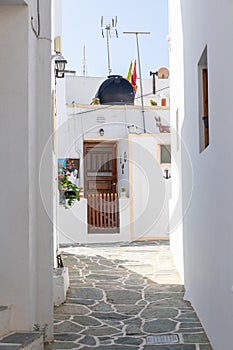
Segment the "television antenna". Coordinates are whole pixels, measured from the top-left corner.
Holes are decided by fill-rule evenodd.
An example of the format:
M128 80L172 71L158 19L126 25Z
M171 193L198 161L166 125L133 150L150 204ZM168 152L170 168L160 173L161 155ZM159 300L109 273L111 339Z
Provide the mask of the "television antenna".
M108 74L111 75L112 69L111 70L110 59L110 49L109 40L111 37L115 37L118 38L117 25L117 16L113 17L107 17L101 16L101 29L103 38L107 37L106 38L107 51L108 69Z
M86 49L84 44L83 49L83 53L82 68L82 72L83 76L86 76L87 72L87 66L86 53Z

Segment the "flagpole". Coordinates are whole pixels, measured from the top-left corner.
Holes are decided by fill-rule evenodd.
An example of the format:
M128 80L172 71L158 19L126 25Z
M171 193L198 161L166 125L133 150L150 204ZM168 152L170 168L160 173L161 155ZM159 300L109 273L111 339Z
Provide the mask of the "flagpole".
M136 37L137 51L138 58L139 74L140 85L141 99L142 114L143 120L143 127L144 133L146 133L145 118L144 102L143 97L142 77L141 70L140 56L139 47L138 34L150 34L150 32L145 32L131 31L129 32L123 32L123 34L135 34Z

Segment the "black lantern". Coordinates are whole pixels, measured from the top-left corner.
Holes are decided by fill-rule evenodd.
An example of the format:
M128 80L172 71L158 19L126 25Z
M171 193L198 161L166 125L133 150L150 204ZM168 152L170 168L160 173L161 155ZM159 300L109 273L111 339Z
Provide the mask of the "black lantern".
M67 64L67 60L61 55L57 55L59 56L56 56L55 61L55 74L56 78L64 78L65 74L65 65Z

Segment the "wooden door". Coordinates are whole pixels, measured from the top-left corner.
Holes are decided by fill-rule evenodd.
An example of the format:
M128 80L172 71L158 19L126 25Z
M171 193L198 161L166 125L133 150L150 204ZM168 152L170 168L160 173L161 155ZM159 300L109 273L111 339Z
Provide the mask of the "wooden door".
M119 210L118 199L116 191L117 175L116 148L116 143L110 142L84 142L84 155L85 179L84 194L88 202L88 232L92 233L107 232L105 233L118 232L119 228Z

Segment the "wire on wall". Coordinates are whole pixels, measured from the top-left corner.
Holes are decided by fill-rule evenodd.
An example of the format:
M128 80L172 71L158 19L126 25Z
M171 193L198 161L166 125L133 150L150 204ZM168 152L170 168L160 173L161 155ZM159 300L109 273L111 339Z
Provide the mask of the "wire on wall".
M34 23L34 18L35 17L31 16L31 26L34 33L37 38L39 38L40 34L40 0L37 0L37 29L35 28Z

